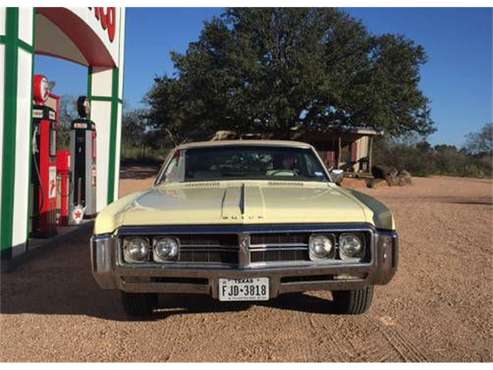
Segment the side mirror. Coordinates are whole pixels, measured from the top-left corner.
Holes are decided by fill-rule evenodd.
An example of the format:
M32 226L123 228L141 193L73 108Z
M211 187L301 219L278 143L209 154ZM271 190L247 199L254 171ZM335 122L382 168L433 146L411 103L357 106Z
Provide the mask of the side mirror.
M338 185L341 185L342 182L344 177L344 171L341 169L331 169L329 173L334 183Z

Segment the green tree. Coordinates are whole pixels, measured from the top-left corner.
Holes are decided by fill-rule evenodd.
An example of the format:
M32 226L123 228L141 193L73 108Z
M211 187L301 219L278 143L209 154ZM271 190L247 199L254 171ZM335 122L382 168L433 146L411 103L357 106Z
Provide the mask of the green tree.
M57 146L60 150L62 148L67 149L69 148L70 140L70 133L71 125L72 121L78 117L77 109L76 106L77 98L73 96L69 95L62 95L60 102L60 125L58 129L57 138Z
M485 124L478 132L471 133L466 136L466 143L465 148L469 153L477 155L493 155L493 122Z
M140 152L141 157L145 151L145 143L146 121L145 114L143 110L124 110L122 118L122 153L123 157L128 156L130 150L137 148Z
M240 8L226 10L222 16L205 23L198 41L190 43L185 54L171 53L177 75L157 77L146 98L150 108L150 123L176 141L209 136L217 130L223 129L241 132L263 131L272 132L278 137L287 136L292 126L314 127L329 125L378 126L391 135L398 136L413 133L428 135L434 131L434 124L430 117L429 101L419 89L420 67L426 60L425 49L400 35L387 34L379 36L370 34L362 23L342 11L332 8Z

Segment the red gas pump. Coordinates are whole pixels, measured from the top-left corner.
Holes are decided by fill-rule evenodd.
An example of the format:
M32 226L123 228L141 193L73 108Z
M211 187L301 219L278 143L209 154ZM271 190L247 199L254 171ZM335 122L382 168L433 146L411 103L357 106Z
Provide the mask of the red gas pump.
M56 224L57 175L56 158L57 119L55 110L47 106L46 103L49 97L48 82L45 76L35 74L34 79L33 131L32 142L32 172L31 176L32 188L32 212L31 235L35 237L49 237L57 233Z
M60 178L60 214L58 224L65 226L69 224L69 214L70 192L70 183L71 171L70 162L71 164L70 150L66 149L57 151L57 171Z

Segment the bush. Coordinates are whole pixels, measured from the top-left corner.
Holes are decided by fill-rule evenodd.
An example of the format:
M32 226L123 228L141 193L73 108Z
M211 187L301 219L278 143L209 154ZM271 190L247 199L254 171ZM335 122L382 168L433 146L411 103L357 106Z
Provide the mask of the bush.
M476 155L468 153L464 149L458 150L454 145L437 145L433 147L426 141L415 143L410 143L395 141L383 138L380 138L375 141L374 150L374 164L389 167L394 167L398 170L407 170L414 176L444 175L468 177L492 177L493 173L492 158L489 154Z
M121 159L123 160L138 161L143 162L150 161L148 162L159 161L163 161L168 153L170 149L162 148L154 148L143 145L142 146L122 145L121 154Z

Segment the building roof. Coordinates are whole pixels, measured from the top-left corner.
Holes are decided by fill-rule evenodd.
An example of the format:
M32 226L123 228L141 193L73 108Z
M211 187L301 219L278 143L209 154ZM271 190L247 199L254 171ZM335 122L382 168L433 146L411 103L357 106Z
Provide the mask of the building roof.
M295 132L295 137L301 137L305 134L315 134L336 133L353 134L357 135L374 136L380 136L384 134L384 131L380 129L376 129L372 127L356 126L324 126L316 128L304 128L300 126L290 129Z
M218 140L216 141L208 141L194 142L182 144L176 147L179 149L185 149L205 147L233 146L274 146L281 147L304 148L306 149L311 148L311 145L303 142L284 140Z

